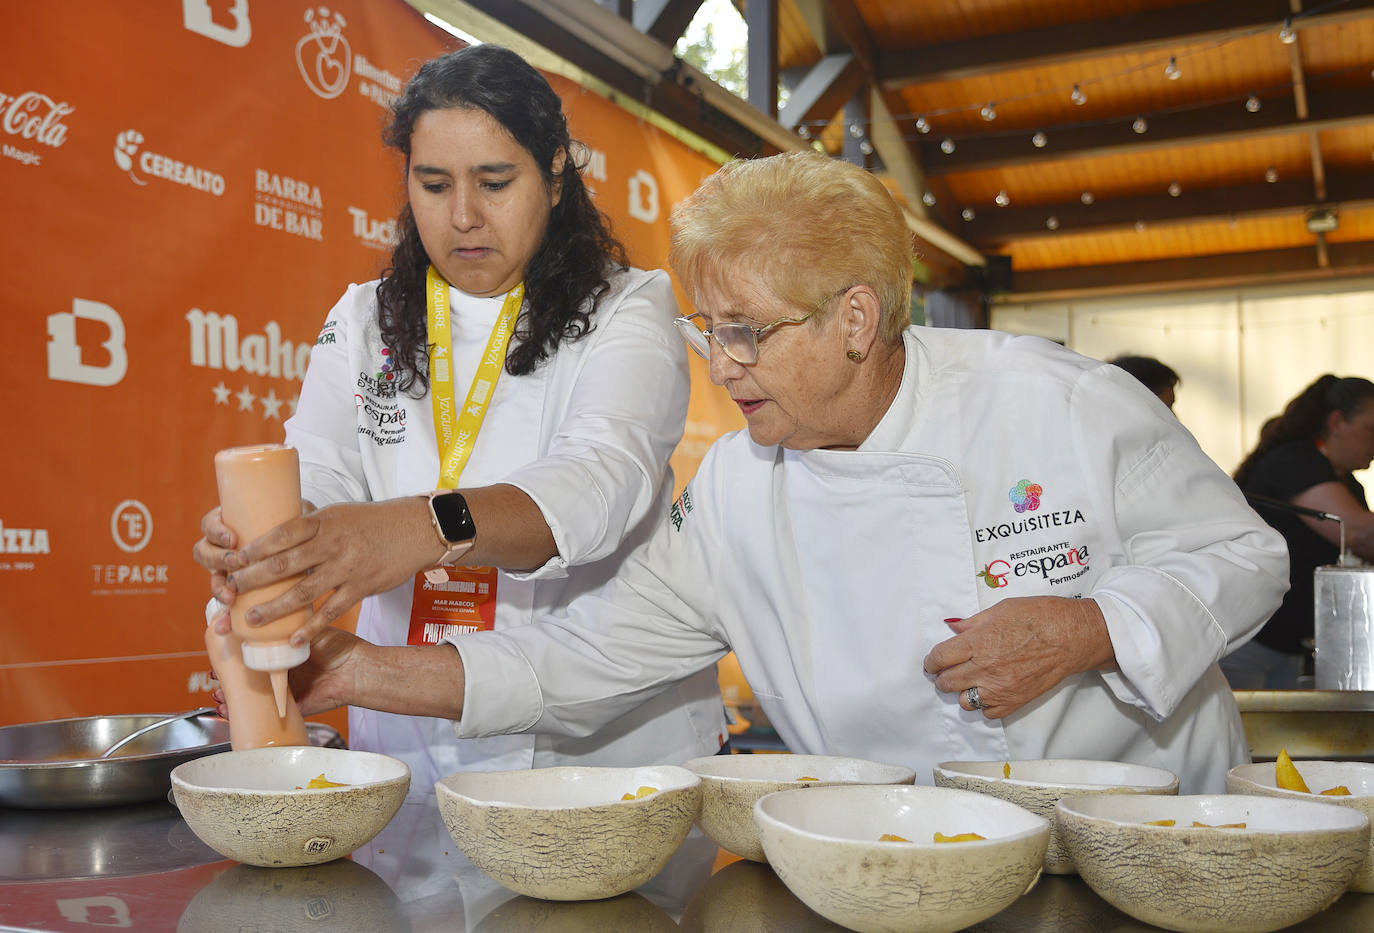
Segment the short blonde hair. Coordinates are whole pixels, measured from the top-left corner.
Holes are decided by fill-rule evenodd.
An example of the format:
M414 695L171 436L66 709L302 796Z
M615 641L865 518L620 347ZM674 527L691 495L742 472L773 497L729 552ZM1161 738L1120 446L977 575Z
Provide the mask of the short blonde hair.
M758 159L733 161L720 168L672 212L670 262L693 301L704 276L735 270L752 272L782 300L800 309L813 309L841 289L867 283L877 292L882 311L879 340L896 343L910 322L912 240L899 207L880 180L859 166L806 149Z

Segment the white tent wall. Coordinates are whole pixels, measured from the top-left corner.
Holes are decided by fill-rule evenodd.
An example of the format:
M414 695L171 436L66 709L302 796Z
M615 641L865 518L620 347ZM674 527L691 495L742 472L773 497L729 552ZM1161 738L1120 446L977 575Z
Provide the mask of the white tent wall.
M1230 473L1256 441L1260 426L1323 372L1374 378L1374 280L1364 279L1336 285L1247 290L993 306L990 322L994 329L1046 337L1088 356L1106 360L1122 354L1153 356L1173 368L1182 378L1174 411L1212 458ZM1369 470L1356 475L1374 493Z

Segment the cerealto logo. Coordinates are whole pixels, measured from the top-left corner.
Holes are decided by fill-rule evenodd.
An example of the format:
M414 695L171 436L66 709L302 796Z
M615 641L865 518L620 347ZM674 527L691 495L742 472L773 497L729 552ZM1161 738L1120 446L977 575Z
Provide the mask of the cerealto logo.
M304 16L310 32L297 42L296 57L299 70L308 87L318 96L325 99L334 99L344 91L350 81L352 55L348 40L341 34L347 23L339 11L331 12L327 7L321 6L315 9L307 9Z

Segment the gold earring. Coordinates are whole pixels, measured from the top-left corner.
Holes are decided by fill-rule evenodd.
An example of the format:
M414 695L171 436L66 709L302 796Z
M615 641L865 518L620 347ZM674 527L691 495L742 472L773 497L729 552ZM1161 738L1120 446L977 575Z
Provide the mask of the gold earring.
M855 349L849 349L846 353L846 357L850 360L856 363L864 361L864 354Z

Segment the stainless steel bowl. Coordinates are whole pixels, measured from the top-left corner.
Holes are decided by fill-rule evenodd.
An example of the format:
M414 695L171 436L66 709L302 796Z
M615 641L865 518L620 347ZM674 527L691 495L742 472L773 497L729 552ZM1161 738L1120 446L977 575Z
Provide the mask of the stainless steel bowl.
M164 799L170 788L170 771L179 764L206 755L230 750L228 721L208 715L171 723L125 745L115 757L102 760L98 756L114 743L134 731L165 718L169 714L142 714L116 716L84 717L0 727L0 806L35 809L100 807ZM308 723L312 745L344 745L338 732L325 724Z

